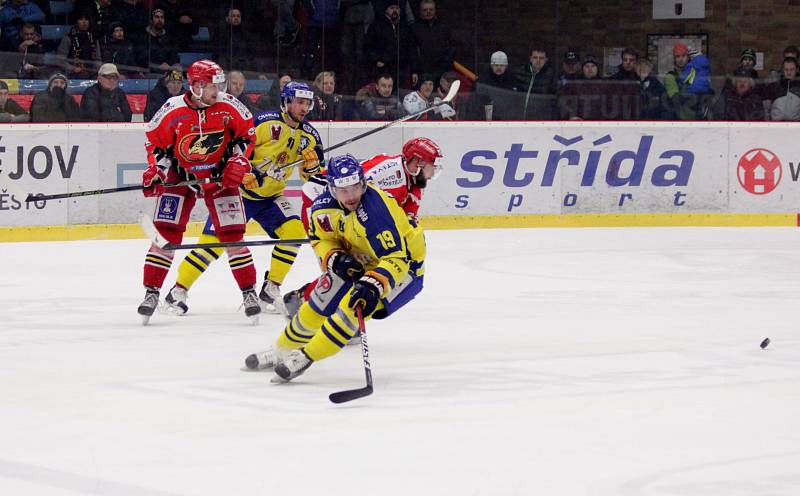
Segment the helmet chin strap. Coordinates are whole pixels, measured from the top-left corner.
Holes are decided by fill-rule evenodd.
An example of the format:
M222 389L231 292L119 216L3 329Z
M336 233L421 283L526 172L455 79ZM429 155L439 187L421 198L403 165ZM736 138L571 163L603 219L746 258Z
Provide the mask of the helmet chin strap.
M190 92L200 107L209 107L210 105L203 102L202 97L202 92L204 88L205 87L201 87L200 93L195 93L194 88L193 86L190 86Z

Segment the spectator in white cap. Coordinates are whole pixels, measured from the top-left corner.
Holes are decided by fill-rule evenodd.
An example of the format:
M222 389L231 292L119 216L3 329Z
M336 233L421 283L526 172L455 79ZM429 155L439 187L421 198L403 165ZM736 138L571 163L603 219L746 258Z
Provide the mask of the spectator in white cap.
M514 120L515 113L514 108L517 104L516 100L517 96L514 92L514 81L511 74L508 70L509 62L507 54L502 51L496 51L490 55L489 68L480 75L476 87L476 98L484 113L483 117L487 120Z
M97 83L86 89L83 95L80 106L82 115L85 121L92 122L131 122L132 112L124 91L117 86L120 76L116 65L111 63L101 65L98 74Z

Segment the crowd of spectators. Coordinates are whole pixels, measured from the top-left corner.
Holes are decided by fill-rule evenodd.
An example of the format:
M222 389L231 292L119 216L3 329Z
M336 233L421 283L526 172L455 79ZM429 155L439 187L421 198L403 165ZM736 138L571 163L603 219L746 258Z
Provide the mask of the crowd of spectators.
M527 60L513 62L503 50L495 51L472 75L464 69L454 73L456 48L451 27L440 21L435 0L282 0L217 4L209 11L202 0L69 0L74 7L62 21L72 23L60 39L43 39L41 25L53 23L48 1L35 0L0 0L0 49L6 53L0 62L0 78L48 80L47 88L35 96L27 113L9 94L7 83L0 86L0 122L31 120L125 122L132 120L131 108L119 81L127 79L158 80L148 95L142 118L149 121L163 102L185 89L183 54L210 56L228 71L229 91L254 112L278 107L280 89L295 77L313 83L315 102L312 120L392 120L438 104L456 78L467 83L457 99L420 118L432 120L771 120L800 121L800 88L797 47L786 47L782 66L760 76L756 68L756 52L749 48L742 51L739 65L715 79L724 84L712 84L710 60L696 48L677 43L672 50L674 69L658 75L651 62L633 47L622 51L619 66L606 73L603 58L569 47L558 62L545 46L533 46ZM248 90L248 78L273 79L267 91L255 93ZM72 80L93 81L77 99L68 89ZM204 42L194 40L202 28L211 34ZM291 71L274 73L274 67L292 67Z

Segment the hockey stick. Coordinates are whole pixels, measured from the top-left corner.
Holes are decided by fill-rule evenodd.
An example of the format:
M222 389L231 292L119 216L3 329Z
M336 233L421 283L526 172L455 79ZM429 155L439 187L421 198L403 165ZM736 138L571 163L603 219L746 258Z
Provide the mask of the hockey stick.
M367 396L373 394L373 383L366 336L366 331L362 312L362 308L360 305L356 307L356 314L358 318L361 341L362 355L366 379L366 386L361 388L336 392L329 395L330 401L337 404L346 402Z
M310 239L306 238L300 239L280 239L258 240L231 242L202 243L190 244L173 244L161 235L151 219L146 215L140 216L140 224L145 234L154 244L160 248L168 250L180 250L204 248L220 248L250 246L260 246L282 244L302 244L309 243Z
M455 98L460 86L460 80L453 81L447 94L441 102L414 113L387 123L379 127L370 130L324 149L322 153L327 153L346 145L364 138L400 123L416 118L436 109L441 106L450 102ZM301 159L278 167L278 170L302 164L305 160ZM268 161L264 161L256 167L262 167L268 163Z
M41 201L86 196L129 191L142 190L146 188L141 185L134 185L121 187L65 193L49 195L38 195L28 194L25 202ZM163 185L166 188L182 186L190 186L200 184L205 184L222 180L217 178L207 178L205 179L196 179L173 183L167 183Z

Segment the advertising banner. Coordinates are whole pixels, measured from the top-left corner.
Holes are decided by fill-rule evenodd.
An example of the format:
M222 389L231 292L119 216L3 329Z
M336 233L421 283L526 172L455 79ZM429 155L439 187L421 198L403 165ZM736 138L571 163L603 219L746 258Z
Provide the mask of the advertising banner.
M378 153L399 154L405 140L423 135L439 143L445 156L445 171L438 180L429 184L421 210L422 216L507 216L541 214L574 214L785 213L800 211L800 162L792 144L797 126L779 123L524 122L514 123L456 122L417 122L400 124L326 154L351 153L361 160ZM34 226L135 223L141 212L151 213L153 204L138 191L25 204L27 193L60 193L139 184L145 161L143 124L114 124L30 125L0 126L0 226ZM333 145L384 123L315 123L326 147ZM289 181L286 195L298 205L301 184L296 175ZM199 201L192 218L203 221L207 211Z

